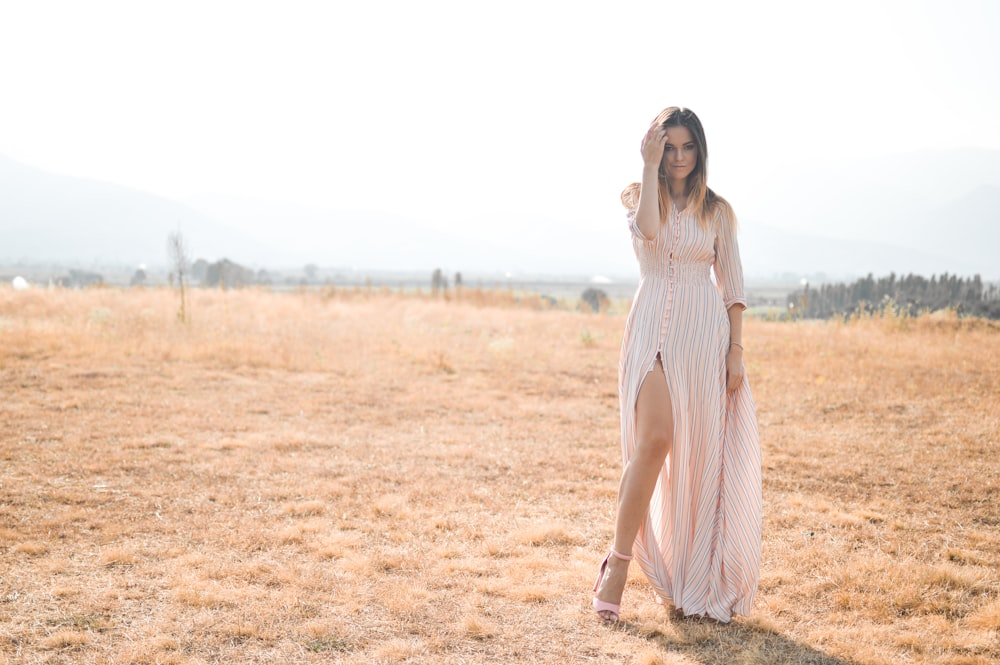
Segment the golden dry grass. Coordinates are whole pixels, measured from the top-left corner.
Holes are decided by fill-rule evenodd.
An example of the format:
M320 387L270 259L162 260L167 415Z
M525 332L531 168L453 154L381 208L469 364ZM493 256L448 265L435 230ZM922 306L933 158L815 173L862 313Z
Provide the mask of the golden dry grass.
M189 327L175 323L176 296L166 290L0 291L0 663L396 663L885 664L907 663L984 664L1000 660L1000 374L994 359L1000 331L988 323L941 317L825 323L747 321L745 339L764 445L765 542L761 590L753 614L728 626L669 617L637 573L626 590L622 624L603 628L589 612L590 584L610 539L619 465L616 366L623 316L531 308L507 295L470 294L461 302L365 293L193 292Z

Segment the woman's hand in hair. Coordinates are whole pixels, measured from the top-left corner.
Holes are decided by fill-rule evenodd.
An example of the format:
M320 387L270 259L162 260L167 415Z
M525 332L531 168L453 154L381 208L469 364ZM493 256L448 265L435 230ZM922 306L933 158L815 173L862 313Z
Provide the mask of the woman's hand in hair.
M636 222L640 235L649 242L657 238L662 224L659 207L659 172L667 139L666 131L658 125L654 125L648 130L641 143L641 154L644 161L642 180L636 212Z
M666 129L659 125L655 125L650 128L642 139L641 148L641 153L646 167L654 167L658 169L661 163L667 138L667 134Z

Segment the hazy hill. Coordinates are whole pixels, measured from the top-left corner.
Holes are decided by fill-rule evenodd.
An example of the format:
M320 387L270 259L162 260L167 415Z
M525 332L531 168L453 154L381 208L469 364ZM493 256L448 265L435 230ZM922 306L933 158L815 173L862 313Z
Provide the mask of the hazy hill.
M1000 279L1000 260L996 257L1000 242L1000 151L971 150L930 150L862 160L850 168L791 169L776 180L768 195L758 197L753 208L740 211L744 218L782 229L810 229L818 234L850 243L823 241L830 249L829 256L822 257L824 265L841 262L855 264L852 247L873 261L870 271L886 273L892 265L922 265L922 272L980 273L991 279ZM915 250L911 257L888 250L884 261L870 244L866 250L852 245L858 241ZM800 238L792 244L800 246Z
M958 254L972 265L979 266L979 272L988 273L992 278L1000 277L1000 184L980 186L961 197L927 210L923 216L915 219L913 240L906 239L906 245L921 248L948 247L951 254ZM1000 164L996 167L1000 173Z
M260 241L283 249L299 263L311 262L326 266L429 271L439 267L447 272L486 273L521 272L586 275L618 267L617 272L628 273L631 269L626 238L621 236L621 251L609 252L598 242L590 242L589 252L577 247L567 251L561 228L539 219L528 233L513 226L495 227L485 233L478 227L463 231L441 230L396 216L374 211L328 210L221 195L199 195L184 199L185 203L205 216L246 230Z
M891 244L820 237L792 232L767 225L750 222L740 222L740 245L744 271L749 278L766 278L789 273L805 276L825 275L827 279L835 281L849 280L872 272L879 276L887 273L928 275L944 273L975 274L970 262L933 253L899 247Z
M434 267L457 265L457 249L462 246L469 252L467 266L478 266L487 258L474 241L422 226L400 217L372 211L327 210L292 204L278 203L224 195L206 194L184 199L184 203L204 216L244 230L255 239L280 251L286 263L293 265L312 263L330 266L409 270L430 270Z
M607 274L633 278L637 272L622 217L595 232L567 233L566 225L542 219L520 221L489 230L445 231L375 211L326 210L211 194L178 201L103 182L50 174L0 156L0 260L15 260L166 264L166 234L180 227L196 256L211 259L226 257L252 267L288 268L314 263L324 267L429 271L436 267L468 274L511 271L544 274ZM980 274L987 279L1000 279L1000 263L994 255L1000 246L1000 151L948 151L869 160L849 172L833 170L791 174L754 202L755 208L740 211L744 265L748 278L768 278L789 273L845 279L869 273Z
M196 256L214 259L229 255L266 257L268 248L245 234L206 217L185 204L136 190L100 181L51 174L0 156L0 259L74 263L93 262L160 265L167 263L166 244L168 233L180 229Z

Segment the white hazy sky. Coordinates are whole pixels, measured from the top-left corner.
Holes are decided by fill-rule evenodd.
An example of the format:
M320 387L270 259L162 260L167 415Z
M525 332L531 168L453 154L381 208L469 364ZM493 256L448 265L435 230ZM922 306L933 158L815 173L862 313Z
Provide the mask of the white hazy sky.
M651 118L666 105L693 107L705 123L711 155L710 183L740 210L754 210L758 191L783 173L925 148L1000 147L1000 3L995 0L876 0L723 2L476 2L355 0L319 2L188 1L62 2L34 0L0 4L0 153L53 172L105 180L172 197L203 193L229 194L348 210L368 209L392 213L426 224L488 233L489 225L550 223L570 233L620 220L619 191L641 173L638 144Z

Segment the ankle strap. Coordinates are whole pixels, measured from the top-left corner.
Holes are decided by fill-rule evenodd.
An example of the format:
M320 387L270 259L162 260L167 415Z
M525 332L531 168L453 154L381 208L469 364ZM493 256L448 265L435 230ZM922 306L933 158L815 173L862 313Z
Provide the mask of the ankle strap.
M610 551L611 555L617 558L625 561L629 561L633 559L633 555L625 555L618 552L612 548Z

